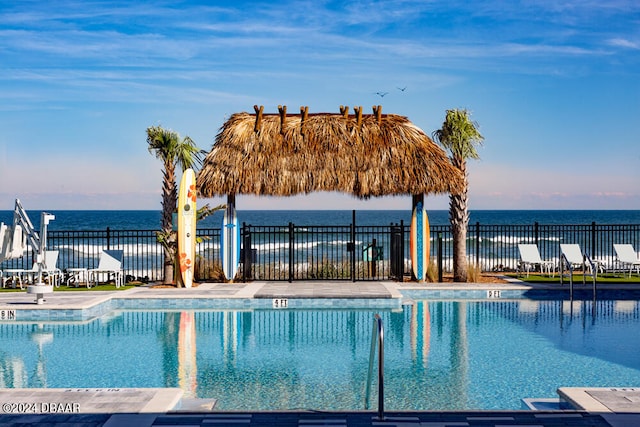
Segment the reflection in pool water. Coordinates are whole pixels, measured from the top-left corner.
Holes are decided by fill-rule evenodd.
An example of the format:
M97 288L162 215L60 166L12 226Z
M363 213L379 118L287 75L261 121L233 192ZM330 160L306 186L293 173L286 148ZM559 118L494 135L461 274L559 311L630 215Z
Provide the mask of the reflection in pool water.
M249 311L125 311L87 323L0 323L0 387L180 387L190 396L217 399L216 409L362 409L374 311L364 310L257 310ZM521 409L521 399L531 397L555 397L559 386L638 386L640 343L640 309L637 301L542 301L527 300L493 301L427 301L404 306L402 311L380 312L385 326L385 409L395 410Z

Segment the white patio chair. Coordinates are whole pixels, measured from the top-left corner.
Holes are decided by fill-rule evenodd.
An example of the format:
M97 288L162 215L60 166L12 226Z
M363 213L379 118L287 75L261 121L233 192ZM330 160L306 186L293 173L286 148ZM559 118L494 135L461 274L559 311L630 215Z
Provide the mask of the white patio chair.
M23 256L27 247L26 237L21 226L16 224L15 227L11 227L3 223L0 223L0 262L10 259L19 258ZM21 272L25 269L5 269L4 271L0 271L1 282L3 289L10 279L14 288L16 283L20 282L20 287L22 290L22 282L18 280L17 272Z
M0 262L9 259L19 258L23 256L27 248L27 240L25 235L21 226L17 225L13 228L3 223L0 223L0 234L2 238L0 241Z
M8 226L2 222L0 222L0 263L6 259L5 255L6 249L10 245L10 241L7 237L6 242L4 237L10 235L7 232ZM5 284L4 272L0 269L0 285L3 289Z
M7 249L10 245L10 233L8 233L9 227L1 221L0 224L0 263L6 259L5 253L7 252Z
M50 285L53 285L59 287L62 280L63 274L61 270L57 266L59 251L55 250L46 250L44 256L44 262L42 266L42 271L43 279L48 279ZM9 278L10 276L15 286L17 282L22 290L24 282L34 283L40 272L37 260L33 265L31 269L6 269L4 272Z
M631 244L614 244L614 249L616 253L618 262L624 268L629 267L629 277L631 277L632 272L635 267L636 273L640 276L640 260L638 257L638 253L636 252Z
M88 270L89 278L89 282L93 282L96 286L102 277L106 275L106 281L113 279L117 288L124 284L124 275L122 267L123 257L123 250L103 250L99 258L98 268Z
M529 273L537 267L539 267L541 273L546 272L550 277L554 271L554 262L542 260L537 245L533 244L518 244L518 248L520 255L520 259L519 269L523 269L526 271L527 277L529 277Z

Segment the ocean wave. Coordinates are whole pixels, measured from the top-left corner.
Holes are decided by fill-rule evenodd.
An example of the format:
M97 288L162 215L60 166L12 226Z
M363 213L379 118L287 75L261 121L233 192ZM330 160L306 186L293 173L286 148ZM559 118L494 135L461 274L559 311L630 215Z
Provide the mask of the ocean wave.
M553 236L548 236L535 238L535 237L530 236L495 235L497 236L480 236L479 241L482 245L492 245L498 244L507 246L515 246L519 244L526 244L546 241L553 242L559 242L563 240L561 237ZM467 241L474 244L478 240L476 236L468 236ZM442 240L445 241L453 241L453 238Z

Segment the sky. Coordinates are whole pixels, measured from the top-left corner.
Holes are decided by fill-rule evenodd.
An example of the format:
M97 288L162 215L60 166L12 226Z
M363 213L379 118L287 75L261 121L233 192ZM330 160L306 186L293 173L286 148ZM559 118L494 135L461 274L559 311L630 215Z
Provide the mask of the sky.
M27 209L161 209L162 163L147 150L146 128L157 124L193 139L200 148L209 151L221 126L230 115L261 105L271 114L284 104L291 112L308 105L310 113L338 112L340 106L383 106L383 113L405 115L429 135L441 126L448 108L468 109L485 139L479 150L480 160L469 160L469 209L640 209L640 3L636 0L527 0L431 1L427 0L339 1L103 1L81 0L31 1L0 1L0 210L11 210L17 197ZM338 193L316 193L288 198L238 196L237 209L412 209L410 196L375 198L364 201ZM426 197L427 209L448 209L447 195ZM225 199L206 199L213 207Z

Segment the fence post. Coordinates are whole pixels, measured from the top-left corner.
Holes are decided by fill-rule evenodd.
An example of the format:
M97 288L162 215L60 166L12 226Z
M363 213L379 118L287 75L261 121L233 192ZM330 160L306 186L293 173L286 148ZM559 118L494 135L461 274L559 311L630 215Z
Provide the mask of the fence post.
M369 267L370 265L370 278L374 278L375 279L377 275L377 260L378 256L377 251L377 239L373 237L372 242L372 247L370 253L371 257Z
M246 226L246 222L243 222L242 230L243 242L243 280L246 284L247 278L251 279L252 277L251 271L252 271L253 254L252 249L252 238L250 230L250 227Z
M355 267L356 259L356 253L355 244L356 234L355 230L356 224L356 211L352 209L352 219L350 236L352 249L351 256L351 267L350 272L353 283L356 281L356 265Z
M110 250L110 227L107 227L106 231L107 249L108 250Z
M390 228L391 234L389 255L390 265L390 276L401 282L403 281L404 271L404 231L403 224L401 221L400 225L391 223Z
M294 244L295 246L294 224L291 222L289 222L289 275L288 280L290 283L293 281L294 269L294 255L295 251Z
M539 225L537 221L535 222L534 223L534 240L537 247L539 243Z
M405 242L404 238L405 234L404 224L404 220L400 220L400 245L399 262L400 282L402 283L404 279L404 271L405 265L404 261L405 257Z
M443 260L442 247L443 249L442 240L442 232L438 232L437 235L438 256L437 260L438 266L438 282L441 283L443 282Z
M594 220L591 225L591 253L589 254L592 259L595 257L596 243L596 223Z
M476 264L476 268L478 268L480 264L479 262L480 256L480 223L476 221L476 245L475 250Z

